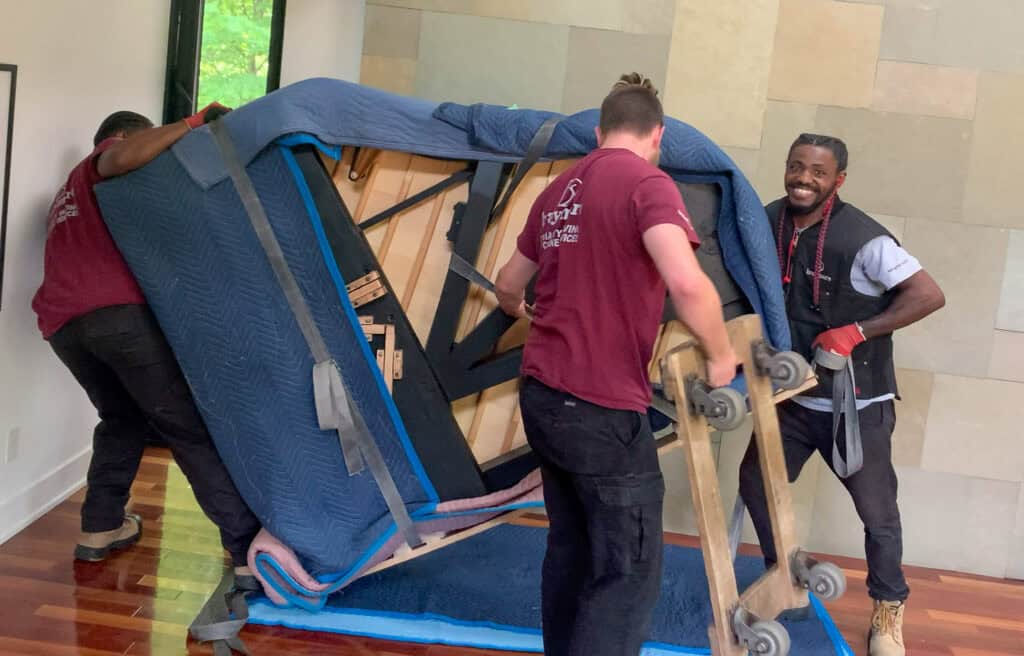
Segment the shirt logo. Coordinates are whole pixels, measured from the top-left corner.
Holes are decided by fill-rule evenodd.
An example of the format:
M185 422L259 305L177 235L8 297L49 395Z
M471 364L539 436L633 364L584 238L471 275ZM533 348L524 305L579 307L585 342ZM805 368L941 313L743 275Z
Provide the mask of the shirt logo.
M557 207L567 207L575 198L578 192L579 187L582 185L582 181L578 178L573 178L567 184Z
M541 212L541 223L545 231L541 235L541 249L557 248L566 243L577 243L579 236L579 226L576 222L582 210L582 204L575 201L579 193L583 181L578 178L573 178L567 184L555 209Z

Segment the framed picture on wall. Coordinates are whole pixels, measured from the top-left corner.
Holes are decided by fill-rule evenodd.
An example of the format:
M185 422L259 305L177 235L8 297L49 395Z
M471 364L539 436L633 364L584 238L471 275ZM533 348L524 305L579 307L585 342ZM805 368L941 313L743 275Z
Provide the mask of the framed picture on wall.
M9 193L15 98L17 66L0 63L0 186L0 234L0 309L2 309L5 251Z

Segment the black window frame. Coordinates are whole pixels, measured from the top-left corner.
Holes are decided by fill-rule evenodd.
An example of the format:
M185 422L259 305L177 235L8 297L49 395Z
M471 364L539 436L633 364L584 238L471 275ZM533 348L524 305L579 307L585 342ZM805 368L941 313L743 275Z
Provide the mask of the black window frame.
M198 109L195 105L198 91L202 28L205 0L172 0L170 10L167 63L166 70L163 120L165 124L180 120L192 114ZM273 0L266 93L270 93L279 88L287 0Z
M0 307L2 307L7 225L11 168L11 162L13 150L13 137L15 117L15 106L18 65L0 63L0 71L10 74L10 91L7 121L7 125L0 128L6 131L4 162L3 170L0 170Z

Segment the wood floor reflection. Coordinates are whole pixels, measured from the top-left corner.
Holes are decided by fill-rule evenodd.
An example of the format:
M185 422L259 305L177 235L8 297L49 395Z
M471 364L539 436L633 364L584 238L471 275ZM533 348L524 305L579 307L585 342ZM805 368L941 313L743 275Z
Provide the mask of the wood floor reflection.
M214 526L201 514L184 479L166 450L152 449L146 455L133 491L132 508L145 519L144 536L138 546L100 564L75 563L71 556L77 530L82 493L76 494L0 547L0 655L49 656L78 655L84 656L209 654L210 648L186 642L186 627L220 579L225 563ZM913 656L1024 656L1024 583L1006 581L910 567L908 573L913 594L906 618L907 652ZM417 656L496 655L504 652L397 643L248 625L241 635L254 656L273 654L305 655L346 654L361 656ZM871 605L866 596L864 562L852 559L832 558L847 572L849 593L829 608L837 624L858 655L866 653L864 636ZM692 537L671 536L673 543L694 544Z

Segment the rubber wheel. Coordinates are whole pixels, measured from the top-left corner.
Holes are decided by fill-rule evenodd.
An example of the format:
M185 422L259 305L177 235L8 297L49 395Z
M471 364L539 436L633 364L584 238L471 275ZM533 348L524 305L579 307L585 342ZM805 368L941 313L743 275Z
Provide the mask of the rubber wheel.
M744 421L746 414L746 404L744 396L734 389L725 387L712 390L709 394L710 400L723 410L720 416L709 418L709 423L716 429L722 431L729 431L737 429Z
M810 574L809 589L819 598L825 601L835 601L842 597L846 590L846 579L842 570L832 563L826 562L820 562L812 566L809 572Z
M771 381L776 385L785 390L795 389L805 382L809 376L810 370L808 363L797 353L790 351L776 353L770 360Z
M756 636L753 644L749 644L748 648L751 654L757 656L788 656L791 645L789 634L779 622L768 620L763 620L755 623L751 626L751 630Z

